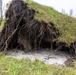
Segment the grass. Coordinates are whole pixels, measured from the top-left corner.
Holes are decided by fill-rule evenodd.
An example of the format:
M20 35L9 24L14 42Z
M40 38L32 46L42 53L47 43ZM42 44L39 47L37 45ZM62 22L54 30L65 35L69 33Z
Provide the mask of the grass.
M62 14L53 9L53 8L46 6L36 3L31 0L22 0L27 3L28 3L28 6L38 12L37 14L36 12L35 19L39 21L43 21L47 23L49 25L50 22L54 23L54 24L58 29L61 35L58 39L60 42L64 42L69 45L73 42L76 41L76 18L75 18L65 15Z
M76 75L76 64L75 67L71 68L72 67L64 67L51 65L47 65L42 62L38 60L32 61L28 59L17 60L17 59L10 57L8 57L0 53L0 75Z
M0 32L1 32L4 26L5 20L6 19L3 19L0 24Z

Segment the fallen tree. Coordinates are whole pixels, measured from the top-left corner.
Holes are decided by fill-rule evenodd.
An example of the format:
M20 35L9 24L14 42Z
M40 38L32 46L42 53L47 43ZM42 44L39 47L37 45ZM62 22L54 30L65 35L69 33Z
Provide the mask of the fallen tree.
M75 54L76 54L76 43L75 41L70 43L70 45L66 44L68 43L62 40L61 41L59 40L62 36L63 32L62 34L60 29L58 29L58 27L52 20L48 15L46 17L46 13L47 15L48 13L47 11L43 12L44 11L41 12L40 12L41 10L39 12L39 7L38 6L41 6L41 8L43 7L43 10L47 9L46 8L46 7L33 2L31 3L32 2L27 2L30 0L26 0L25 2L21 0L13 0L8 9L6 13L6 22L5 22L3 30L1 31L0 38L0 51L2 51L6 52L7 50L17 48L25 50L26 52L31 50L43 48L51 48L51 50L56 50L54 51L61 50L68 50L68 52ZM33 4L34 5L35 3L35 7L37 4L38 9L38 10L35 10L31 4ZM51 9L48 6L48 8L53 11L55 10ZM71 23L71 20L69 20L70 22L68 23ZM74 18L75 22L76 22L76 21ZM65 30L64 28L63 31ZM61 26L62 28L62 25ZM76 34L75 35L76 37Z

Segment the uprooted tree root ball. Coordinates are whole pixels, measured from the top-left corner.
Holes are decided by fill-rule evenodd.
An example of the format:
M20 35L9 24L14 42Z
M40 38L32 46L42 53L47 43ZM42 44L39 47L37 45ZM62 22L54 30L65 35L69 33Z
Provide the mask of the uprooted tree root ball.
M75 54L76 48L75 49L76 45L76 42L71 44L69 47L66 43L62 42L58 42L57 38L60 36L59 30L58 30L52 22L49 22L48 24L42 20L43 21L39 21L34 18L35 16L35 14L39 13L39 12L33 9L28 7L28 4L21 0L13 0L8 9L6 13L6 21L4 25L4 27L0 34L0 51L2 51L6 52L6 50L11 49L17 48L22 49L26 51L29 51L35 49L46 48L50 48L56 50L60 50L65 49Z

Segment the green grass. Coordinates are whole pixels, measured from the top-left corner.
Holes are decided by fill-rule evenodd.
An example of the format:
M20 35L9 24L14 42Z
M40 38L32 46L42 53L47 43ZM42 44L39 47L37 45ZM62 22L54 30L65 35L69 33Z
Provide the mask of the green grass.
M64 67L51 65L47 65L42 62L38 60L32 61L28 59L17 60L17 59L10 57L8 57L0 53L0 75L76 75L76 66L72 68L70 67L71 68L67 67Z
M37 14L36 12L35 19L39 21L43 21L47 23L49 27L49 23L51 22L55 24L55 25L58 29L61 35L58 39L60 42L64 42L68 44L69 46L72 42L76 41L76 18L75 18L65 15L62 14L53 9L53 8L46 6L36 3L31 0L22 0L27 3L28 3L28 6L38 12Z
M0 24L0 32L1 32L4 26L5 20L6 19L3 19Z

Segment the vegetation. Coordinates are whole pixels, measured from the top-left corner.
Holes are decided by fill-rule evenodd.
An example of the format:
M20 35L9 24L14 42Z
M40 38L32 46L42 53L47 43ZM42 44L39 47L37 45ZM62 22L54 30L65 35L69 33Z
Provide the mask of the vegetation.
M57 66L51 65L47 65L42 62L38 60L32 61L28 59L24 59L18 60L14 58L5 56L6 55L0 54L0 75L76 75L76 62L74 63L74 67L67 67ZM51 21L56 27L57 27L61 35L58 39L60 42L64 42L68 44L69 46L72 42L76 41L76 19L72 17L70 17L66 15L64 15L60 13L53 9L53 8L41 5L30 0L23 0L28 3L28 6L38 12L36 13L35 18L35 19L39 21L43 21L49 25ZM4 19L0 25L0 32L2 31L4 24L5 20Z
M0 26L0 32L1 32L4 26L5 20L6 19L1 19Z
M41 5L30 0L23 0L28 3L28 6L38 12L37 14L36 12L35 19L39 21L43 21L47 23L48 23L48 26L50 22L54 23L54 24L58 29L61 35L58 39L60 42L64 42L68 44L69 46L72 42L76 41L76 18L71 17L60 13L55 10L52 8L47 6Z
M38 60L32 61L28 59L17 60L17 59L10 57L8 57L2 54L0 54L0 75L76 75L76 65L75 63L75 67L71 68L73 67L64 67L51 65L47 65L42 62Z

